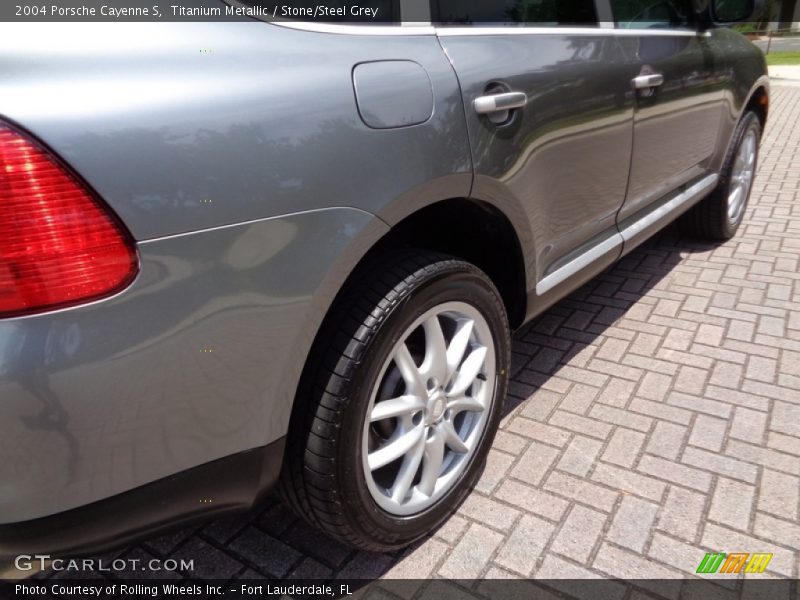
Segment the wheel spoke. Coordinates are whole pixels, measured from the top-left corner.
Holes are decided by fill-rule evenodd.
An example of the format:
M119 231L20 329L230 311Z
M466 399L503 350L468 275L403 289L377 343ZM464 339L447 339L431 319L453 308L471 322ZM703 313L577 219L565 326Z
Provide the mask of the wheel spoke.
M391 489L391 496L394 501L400 503L404 500L416 475L425 452L426 446L425 436L423 434L416 443L416 444L405 456Z
M741 199L743 192L741 183L730 193L728 204L729 202L729 218L734 219L738 216Z
M483 404L475 398L463 395L452 399L448 402L447 407L454 415L464 411L477 412L482 412L485 408Z
M469 449L455 430L452 422L445 420L440 423L439 427L444 437L444 441L448 447L450 447L454 452L461 453L465 453L469 451Z
M755 136L751 134L748 138L746 148L746 159L745 163L748 168L752 166L755 160Z
M421 478L417 487L420 492L430 497L434 492L436 483L441 473L444 455L445 443L445 437L443 433L435 428L433 435L426 441Z
M474 327L474 321L470 320L460 320L458 328L447 349L447 381L443 382L443 385L447 385L456 372L463 358L468 346Z
M423 326L425 333L425 356L423 364L420 370L424 377L435 378L438 383L443 383L447 375L447 363L446 359L447 349L445 338L438 316L435 315L424 322Z
M387 465L401 457L413 449L422 437L424 432L424 427L418 426L411 430L401 434L395 438L391 439L382 447L368 455L369 470L373 471Z
M471 352L463 363L458 371L451 389L448 391L448 395L455 396L462 395L470 386L474 381L480 372L484 364L487 352L486 347L479 347Z
M407 390L410 394L422 397L426 395L427 391L421 374L405 343L402 343L396 350L393 358L407 386Z
M734 177L738 176L745 167L746 155L740 151L737 155L734 161L733 167L732 167L731 171Z
M425 405L423 401L420 397L412 395L405 395L399 397L385 400L375 403L370 416L370 421L373 422L400 416L413 414L424 409Z

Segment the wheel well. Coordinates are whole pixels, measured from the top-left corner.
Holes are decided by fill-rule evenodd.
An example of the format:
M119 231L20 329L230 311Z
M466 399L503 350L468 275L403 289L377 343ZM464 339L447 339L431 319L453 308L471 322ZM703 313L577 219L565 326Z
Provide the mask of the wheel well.
M514 227L505 215L491 205L462 199L452 199L431 205L411 215L399 223L367 252L344 282L321 324L312 344L300 378L288 431L301 425L307 416L303 399L310 397L310 386L314 385L313 376L327 346L320 341L328 339L338 325L336 319L338 307L349 300L348 293L356 282L370 269L379 255L403 248L419 248L446 253L473 263L489 276L501 294L512 330L521 325L525 317L527 306L525 267L521 246Z
M753 94L747 104L745 111L752 111L756 113L761 123L762 131L766 124L769 106L769 97L765 88L760 86Z
M416 247L450 254L474 264L486 273L493 282L502 296L512 329L521 325L525 316L527 299L524 260L519 240L512 224L504 214L494 207L484 203L462 199L450 199L431 205L411 215L393 227L391 232L381 240L369 254L383 252L400 247Z

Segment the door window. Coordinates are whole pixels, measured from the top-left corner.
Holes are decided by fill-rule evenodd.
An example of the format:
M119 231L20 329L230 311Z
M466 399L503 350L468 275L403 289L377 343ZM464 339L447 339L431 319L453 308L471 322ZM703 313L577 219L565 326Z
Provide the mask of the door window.
M526 25L547 27L564 26L583 26L598 27L598 22L593 0L576 0L568 2L561 0L431 0L431 9L432 19L436 24L456 26L483 25L491 26L504 25Z
M611 0L612 7L617 27L624 28L644 29L655 28L687 28L689 23L687 6L683 2L671 0Z

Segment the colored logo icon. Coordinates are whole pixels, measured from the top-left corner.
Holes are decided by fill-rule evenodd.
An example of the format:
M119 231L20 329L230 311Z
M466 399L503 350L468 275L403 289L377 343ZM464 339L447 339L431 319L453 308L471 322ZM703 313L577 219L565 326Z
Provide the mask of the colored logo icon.
M706 553L695 572L705 574L719 573L736 574L742 572L743 567L745 573L763 573L774 555L770 553Z

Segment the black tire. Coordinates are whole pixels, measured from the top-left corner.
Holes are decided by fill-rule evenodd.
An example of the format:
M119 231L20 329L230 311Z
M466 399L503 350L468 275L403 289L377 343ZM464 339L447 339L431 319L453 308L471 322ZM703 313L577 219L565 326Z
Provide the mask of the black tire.
M683 230L690 235L703 239L714 241L724 241L732 238L736 233L743 219L752 188L751 186L744 200L744 207L735 218L730 218L728 211L728 200L731 190L733 166L742 143L749 132L753 131L756 135L755 162L754 169L757 168L758 152L758 143L761 137L762 131L760 120L755 112L747 111L740 121L734 133L733 140L723 164L720 174L720 181L713 192L682 216L680 223Z
M284 500L300 517L346 544L369 551L391 551L405 546L436 529L456 510L480 475L502 412L510 360L510 333L503 302L491 280L477 267L452 257L426 251L410 250L376 261L340 300L317 339L296 400L279 489ZM427 309L451 301L464 302L477 309L488 324L495 349L497 378L494 398L482 436L465 468L446 495L426 510L407 516L396 516L382 509L368 491L362 461L362 435L371 395L381 368L398 339Z

